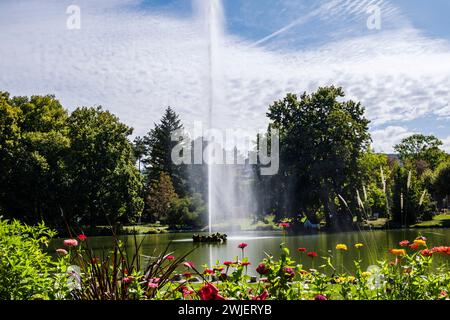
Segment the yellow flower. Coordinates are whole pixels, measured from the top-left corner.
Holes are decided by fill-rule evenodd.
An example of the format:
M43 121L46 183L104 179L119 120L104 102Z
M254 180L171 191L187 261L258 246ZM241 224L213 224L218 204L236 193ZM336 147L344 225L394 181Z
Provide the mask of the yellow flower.
M359 249L365 246L363 245L365 244L360 243L356 243L358 244L355 244L355 248Z
M426 247L426 241L419 239L415 240L414 239L414 244L418 246L421 246Z
M352 282L355 281L355 277L351 276L350 275L347 279L348 282Z
M373 274L370 272L363 272L361 275L362 277L367 278L371 276Z
M336 247L337 250L347 251L348 249L347 245L343 244L338 244Z
M335 279L336 284L337 283L341 283L346 281L347 279L344 277L339 277Z

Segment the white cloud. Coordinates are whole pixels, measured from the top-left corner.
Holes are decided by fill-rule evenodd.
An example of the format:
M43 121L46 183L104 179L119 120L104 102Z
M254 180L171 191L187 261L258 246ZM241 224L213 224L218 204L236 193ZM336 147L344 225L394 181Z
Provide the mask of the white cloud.
M450 153L450 136L446 137L448 138L443 139L443 141L444 145L443 145L442 149L448 153Z
M82 15L82 28L78 32L65 29L65 3L58 1L41 2L39 8L31 2L4 1L0 5L0 89L19 95L54 93L70 109L83 105L101 104L115 113L125 122L135 127L135 134L142 135L158 121L165 106L170 105L178 111L187 125L196 120L206 121L209 92L209 75L208 48L201 25L195 17L177 17L154 12L135 12L125 5L136 5L140 1L114 1L112 6L106 1L94 4L81 1ZM408 121L428 115L449 117L448 104L450 100L450 45L444 41L428 39L404 22L380 32L365 31L354 37L337 39L318 47L295 50L271 50L267 47L251 46L251 42L229 35L225 36L225 47L220 53L219 74L223 74L222 89L214 112L215 126L230 128L263 129L266 125L265 113L269 104L290 92L312 91L321 86L332 84L343 86L349 98L360 100L367 107L367 115L375 126L388 125L392 121ZM374 131L375 146L390 153L393 140L409 132L405 127L392 127ZM363 0L357 5L350 1L340 15L361 13L367 1ZM388 13L399 16L394 7L389 7Z
M390 153L394 153L394 146L399 143L405 138L415 133L410 131L406 128L398 126L389 126L384 129L371 131L373 142L372 148L376 151L374 152Z

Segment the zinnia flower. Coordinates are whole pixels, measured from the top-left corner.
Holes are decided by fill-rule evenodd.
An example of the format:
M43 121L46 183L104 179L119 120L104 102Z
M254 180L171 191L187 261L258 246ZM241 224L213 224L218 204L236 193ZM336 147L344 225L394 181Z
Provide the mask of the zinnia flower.
M206 268L204 271L205 274L209 274L210 275L214 274L214 270L209 268Z
M295 272L292 268L286 267L285 266L284 271L285 275L292 279L293 278L295 277Z
M307 253L307 256L313 258L318 256L318 254L317 253L313 251L314 252L311 252Z
M257 296L252 297L252 300L259 301L266 300L269 294L268 293L266 289L264 292Z
M347 245L343 244L338 244L336 247L337 250L345 251L349 250L348 249Z
M298 252L304 253L308 251L307 250L306 248L298 248L298 250L297 248Z
M326 296L324 295L318 294L320 295L317 295L315 296L315 300L320 301L324 301L328 300Z
M242 262L241 264L242 266L246 266L246 267L252 264L249 262Z
M182 286L177 290L182 293L184 298L185 298L190 295L194 293L195 291L192 290L185 286Z
M406 255L406 251L403 249L393 249L389 250L390 253L398 256L402 256Z
M165 259L169 261L171 261L175 259L176 258L172 255L168 255L168 257L167 255Z
M247 247L249 245L246 243L242 243L238 245L238 248L243 249Z
M76 237L81 241L85 241L87 238L87 236L83 234L81 234Z
M266 275L269 271L269 270L270 269L266 268L266 265L262 263L261 264L260 263L256 269L257 273L258 271L258 274L262 275Z
M403 247L405 247L409 245L411 243L407 240L404 240L400 242L399 245Z
M417 247L423 246L421 247L426 247L426 241L425 241L421 239L417 239L415 240L414 241L414 245L419 246Z
M193 263L194 262L186 261L188 262L184 262L183 265L189 269L190 268L194 269L193 268L195 267Z
M223 264L228 267L230 266L234 266L232 265L236 264L236 262L230 261L224 261L224 263Z
M219 294L219 290L213 284L209 283L205 285L198 291L201 300L226 300Z
M125 279L124 277L122 281L124 284L128 284L132 282L133 280L133 278L131 277L125 277Z
M183 275L186 279L188 279L192 277L192 274L189 272L184 272Z
M425 249L421 251L421 253L423 256L427 256L428 257L432 256L433 252L432 251L428 249Z
M158 284L156 283L149 282L148 284L148 288L153 288L153 289L158 287Z
M283 222L279 224L279 227L285 228L289 228L290 226L291 225L287 222Z
M78 241L75 239L65 239L67 240L63 240L65 241L63 242L65 246L70 247L74 247L78 245Z
M410 248L414 250L416 250L420 247L419 246L418 244L414 244L410 245Z
M60 248L62 249L57 249L56 252L60 255L64 256L68 254L67 250Z

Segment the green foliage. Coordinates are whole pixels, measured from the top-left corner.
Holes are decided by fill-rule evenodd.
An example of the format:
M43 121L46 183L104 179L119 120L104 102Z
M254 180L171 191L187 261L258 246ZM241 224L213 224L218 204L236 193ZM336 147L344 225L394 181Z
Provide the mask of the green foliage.
M146 218L152 221L159 221L167 219L173 203L178 199L178 195L177 195L173 186L171 177L165 172L161 172L160 176L158 181L152 182L150 189L146 198L146 203L147 207L146 214Z
M445 153L438 148L444 144L433 135L427 136L420 134L415 134L402 140L402 142L394 147L395 151L399 153L401 160L405 163L409 161L413 163L420 174L422 172L428 167L433 170L436 168L445 155ZM423 161L426 164L422 164Z
M180 142L176 141L172 141L172 135L183 130L183 126L179 117L169 106L165 111L165 112L159 124L156 124L154 128L143 138L143 143L145 146L146 153L143 162L146 167L147 185L151 185L153 182L158 181L161 173L163 172L168 174L171 178L177 194L182 197L186 194L186 181L185 165L177 165L172 162L171 156L173 148Z
M288 197L291 203L287 206L283 204L283 200L274 198L276 212L287 212L291 215L300 212L316 212L323 204L328 227L332 228L342 221L338 221L338 217L349 220L345 212L339 215L336 200L339 194L346 199L354 199L355 188L359 181L360 164L358 160L367 147L370 139L368 128L369 121L364 117L364 107L353 101L341 101L345 94L341 88L331 87L324 87L309 95L305 93L300 97L290 93L282 100L276 102L269 107L268 117L271 122L269 126L280 130L280 173L272 178L265 178L272 180L269 184L277 194Z
M45 250L51 238L55 236L55 232L49 229L42 224L35 226L29 226L22 224L16 220L11 221L0 219L0 300L60 299L64 299L68 295L67 278L66 274L67 268L66 260L62 259L56 262L52 261L51 256Z
M141 214L143 207L143 201L140 196L142 185L142 179L134 164L134 158L132 146L127 137L132 133L132 129L121 123L117 117L99 107L97 108L80 108L75 110L68 119L68 135L71 142L71 146L66 157L66 163L70 194L67 199L72 206L65 209L74 217L78 217L88 224L122 221L133 221Z
M206 207L204 203L199 194L194 194L193 197L177 198L173 199L167 217L164 221L169 227L173 229L194 228L199 228L203 227L206 223Z
M448 161L440 164L436 170L436 172L432 181L433 187L439 195L444 197L450 195L450 161Z

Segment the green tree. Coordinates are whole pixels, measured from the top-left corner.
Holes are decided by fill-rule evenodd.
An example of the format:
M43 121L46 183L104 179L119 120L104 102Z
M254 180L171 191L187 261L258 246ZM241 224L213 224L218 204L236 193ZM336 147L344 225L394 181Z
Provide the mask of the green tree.
M434 170L442 160L445 154L439 147L443 145L442 141L432 135L427 136L422 134L415 134L404 139L403 139L401 143L394 146L395 151L399 154L401 160L405 163L409 161L414 165L419 175L426 171L427 168Z
M159 124L155 124L155 126L144 138L145 145L147 152L145 159L143 161L146 166L147 181L147 185L150 185L159 179L162 172L166 173L171 177L176 193L182 197L187 193L186 184L186 180L185 165L178 165L173 163L172 158L172 149L180 142L176 141L172 141L172 135L183 130L183 126L179 117L169 106L165 111L165 112Z
M440 197L445 197L447 200L447 207L448 205L448 198L450 194L450 160L440 164L436 170L436 171L433 178L432 185L433 183L433 188Z
M132 134L132 129L119 121L117 117L100 107L94 108L83 107L75 110L68 119L68 133L71 143L70 150L66 156L67 170L70 182L68 188L69 192L66 196L65 202L70 205L65 208L70 215L92 225L106 222L113 223L117 221L133 221L142 213L143 205L143 199L139 196L142 188L142 179L135 165L132 145L127 137Z
M339 195L349 201L354 198L356 186L360 185L359 173L361 169L358 160L368 147L370 139L368 128L369 121L364 117L364 107L359 103L352 101L342 101L344 94L342 88L330 87L319 88L316 92L309 95L305 93L299 97L293 94L289 94L282 100L276 102L269 107L268 116L271 122L270 126L280 130L280 174L283 178L281 187L289 199L295 199L294 204L288 211L314 212L323 204L328 228L336 228L339 224L348 225L351 219L345 210L339 210L338 203Z
M0 205L6 212L29 222L41 221L44 217L52 221L60 214L60 200L66 183L65 168L62 156L67 150L70 144L67 134L67 112L55 97L50 95L46 96L18 97L9 98L9 94L4 93L0 95L0 130L2 134L0 140L0 158L2 170L0 192Z
M147 196L146 197L146 217L151 221L161 221L167 219L172 203L178 198L173 185L171 177L165 172L161 172L158 181L154 181L151 185Z
M133 149L134 155L138 164L138 169L140 173L142 171L141 168L142 161L146 153L146 147L144 139L140 137L136 137L133 142Z

